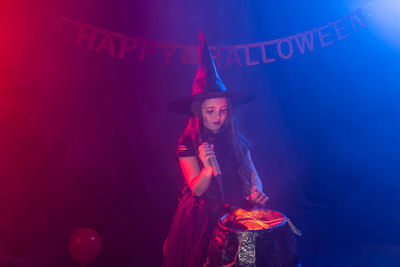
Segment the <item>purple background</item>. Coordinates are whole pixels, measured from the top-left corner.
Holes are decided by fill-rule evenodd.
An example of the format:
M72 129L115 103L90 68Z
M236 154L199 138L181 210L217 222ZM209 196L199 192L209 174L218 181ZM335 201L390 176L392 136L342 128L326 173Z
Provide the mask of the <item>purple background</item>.
M54 16L62 16L133 37L162 42L196 44L199 28L204 32L210 45L242 44L275 39L318 27L343 16L352 10L342 1L284 1L164 1L45 1L5 4L1 17L0 126L0 266L13 263L17 266L79 266L68 256L67 241L72 232L81 227L93 227L103 239L102 253L88 266L158 266L161 262L161 248L170 224L183 179L174 156L176 142L186 123L186 118L166 112L165 107L169 101L189 94L197 65L184 65L176 56L167 67L162 53L146 56L144 62L138 62L137 51L122 59L112 57L105 51L89 51L85 45L75 46L75 33L67 30L57 34ZM263 182L265 193L271 197L268 207L285 213L305 235L298 239L303 266L394 266L399 263L400 239L398 206L399 178L398 152L400 148L399 135L399 51L376 34L374 26L366 18L367 27L343 40L325 48L316 47L314 52L296 53L288 60L279 59L274 63L251 66L220 68L219 73L229 89L256 94L255 102L237 110L242 130L253 146L253 159Z

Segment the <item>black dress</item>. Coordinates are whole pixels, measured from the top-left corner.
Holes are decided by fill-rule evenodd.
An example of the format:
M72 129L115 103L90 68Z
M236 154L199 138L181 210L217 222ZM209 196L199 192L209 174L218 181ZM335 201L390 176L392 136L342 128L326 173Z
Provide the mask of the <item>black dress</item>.
M209 187L203 195L199 197L193 194L186 184L172 222L170 230L164 249L163 267L192 267L203 266L207 256L207 251L209 240L218 220L224 212L216 179L213 177ZM238 207L244 207L246 203L245 199L246 195L243 183L238 173L238 163L227 138L220 134L215 134L208 132L205 139L214 145L214 150L222 171L222 181L225 193L225 198L227 203ZM196 156L199 166L203 166L198 156L197 147L189 136L183 136L178 144L176 154L177 158L189 156Z

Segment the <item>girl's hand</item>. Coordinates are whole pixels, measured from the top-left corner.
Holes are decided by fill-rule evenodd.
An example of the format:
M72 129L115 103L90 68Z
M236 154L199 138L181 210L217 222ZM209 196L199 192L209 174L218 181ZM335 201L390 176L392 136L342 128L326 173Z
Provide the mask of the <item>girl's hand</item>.
M212 166L210 164L210 159L212 158L216 158L215 153L213 150L213 145L209 145L207 142L203 142L198 148L199 152L199 157L202 162L204 167L207 168L212 168Z
M264 194L264 193L260 191L254 186L251 193L246 199L247 200L259 205L265 205L269 198L269 197Z

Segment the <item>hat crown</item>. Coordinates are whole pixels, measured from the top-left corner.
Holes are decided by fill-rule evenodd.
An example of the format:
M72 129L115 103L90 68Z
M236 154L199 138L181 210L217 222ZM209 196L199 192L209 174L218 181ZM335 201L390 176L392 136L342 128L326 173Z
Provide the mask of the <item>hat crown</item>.
M199 37L199 55L200 61L192 87L192 95L204 94L214 92L222 92L227 91L220 77L219 76L213 59L207 43L205 37L200 30Z
M196 101L200 101L211 98L229 97L231 101L232 106L236 107L246 103L253 99L253 95L245 93L233 92L227 90L218 74L211 54L205 38L200 30L199 39L199 64L192 87L192 95L181 98L171 102L167 106L168 110L175 113L186 114L190 114L190 106Z

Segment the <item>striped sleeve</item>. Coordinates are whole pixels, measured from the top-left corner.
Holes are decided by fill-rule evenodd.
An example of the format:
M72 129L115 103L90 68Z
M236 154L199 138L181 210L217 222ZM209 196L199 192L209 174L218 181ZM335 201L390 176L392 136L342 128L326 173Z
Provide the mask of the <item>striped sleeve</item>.
M195 156L196 156L196 151L195 151L193 143L191 139L186 137L187 138L181 138L178 143L177 145L176 154L176 158L182 157Z

